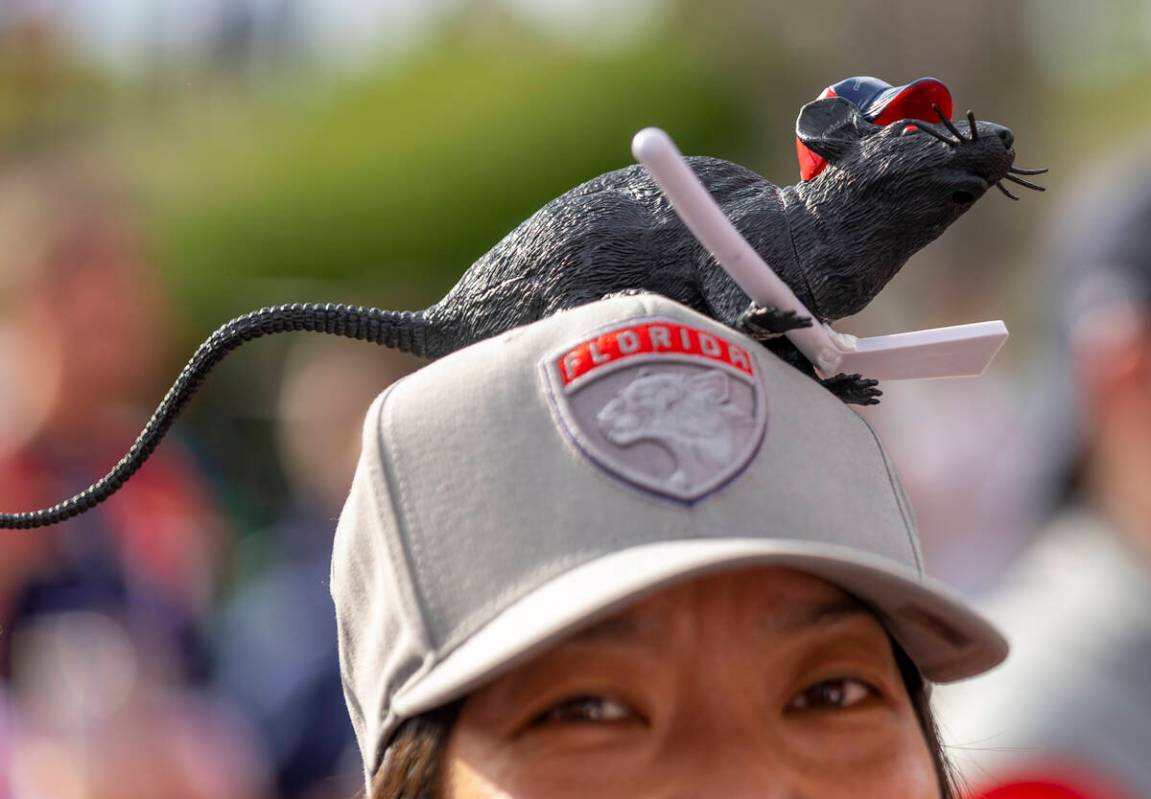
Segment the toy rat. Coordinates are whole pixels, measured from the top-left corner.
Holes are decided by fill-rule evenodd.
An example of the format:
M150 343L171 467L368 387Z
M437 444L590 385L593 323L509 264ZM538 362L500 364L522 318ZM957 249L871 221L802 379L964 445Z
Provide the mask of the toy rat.
M92 508L116 491L146 460L205 377L226 354L248 340L275 333L305 330L356 338L432 358L560 311L617 293L644 291L662 294L747 333L814 378L815 368L780 334L813 321L753 303L683 225L644 167L635 165L596 177L549 202L477 260L441 300L423 311L402 312L337 305L296 304L262 309L228 322L200 346L125 457L104 478L76 497L39 512L0 514L0 528L27 528L56 523ZM952 100L944 84L929 77L898 87L865 76L836 83L802 108L795 127L802 182L781 188L742 166L715 158L691 157L688 163L741 234L821 321L832 321L861 311L916 251L933 241L993 185L1015 200L1001 180L1043 190L1021 177L1046 171L1015 169L1012 131L967 113L965 133L951 121ZM875 381L857 375L833 375L821 382L848 403L874 404L880 392Z

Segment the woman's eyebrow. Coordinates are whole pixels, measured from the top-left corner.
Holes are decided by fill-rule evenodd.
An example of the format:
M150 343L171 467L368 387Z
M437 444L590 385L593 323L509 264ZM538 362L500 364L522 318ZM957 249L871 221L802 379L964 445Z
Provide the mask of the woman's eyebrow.
M642 637L638 626L633 619L626 615L609 617L580 630L570 635L567 640L571 642L587 643L594 642L634 642Z
M857 599L849 596L844 596L828 601L805 604L782 614L772 617L767 626L768 631L775 633L792 633L837 622L847 617L864 616L873 616L871 610Z

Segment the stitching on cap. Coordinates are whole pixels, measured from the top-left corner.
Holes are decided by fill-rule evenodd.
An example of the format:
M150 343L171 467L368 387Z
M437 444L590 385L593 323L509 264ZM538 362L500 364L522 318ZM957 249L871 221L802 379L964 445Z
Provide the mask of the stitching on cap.
M384 447L384 425L390 425L392 403L388 401L391 397L393 385L387 390L380 404L379 416L380 422L376 431L375 444L380 454L379 463L383 479L375 482L373 494L379 504L379 483L387 488L389 503L397 526L398 540L387 540L387 547L394 561L405 566L405 580L407 591L400 594L413 601L417 624L418 639L423 647L425 660L432 649L426 621L426 604L414 565L416 556L408 551L411 541L407 519L407 508L404 500L403 471L398 462L400 452ZM395 468L388 468L391 461L395 461ZM394 496L397 488L400 496ZM386 479L393 476L397 479Z
M899 487L892 465L883 449L882 444L876 432L869 422L859 414L855 414L870 433L883 462L888 478L890 487L905 528L910 549L914 559L918 573L922 576L924 572L924 568L916 541L914 529L903 495Z

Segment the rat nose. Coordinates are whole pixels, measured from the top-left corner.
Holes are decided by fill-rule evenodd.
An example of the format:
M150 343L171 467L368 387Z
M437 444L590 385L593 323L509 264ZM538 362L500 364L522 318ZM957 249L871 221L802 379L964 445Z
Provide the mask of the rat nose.
M998 137L1001 141L1005 150L1010 150L1014 144L1014 134L1011 129L997 123L984 121L978 121L978 140L984 140L989 139L993 136Z

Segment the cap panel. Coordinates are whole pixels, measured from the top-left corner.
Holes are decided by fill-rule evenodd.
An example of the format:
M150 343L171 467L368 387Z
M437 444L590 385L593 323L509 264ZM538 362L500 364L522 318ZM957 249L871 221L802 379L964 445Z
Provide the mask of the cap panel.
M749 535L853 545L919 571L918 558L882 452L870 428L859 415L845 409L841 401L811 379L760 347L758 357L769 395L767 433L760 453L745 478L731 482L717 502L701 504L696 515L697 536Z
M334 540L330 588L336 610L341 676L350 716L364 762L376 762L383 731L393 725L390 697L407 681L428 664L429 646L425 638L418 603L408 580L409 570L388 491L389 485L380 458L379 416L388 399L387 391L372 404L365 420L362 449L349 497L340 516Z
M896 469L871 423L863 417L859 415L860 420L866 427L883 461L899 513L902 519L908 547L915 564L916 571L921 575L925 573L922 552L917 533L918 528L914 510L906 491L900 480Z

